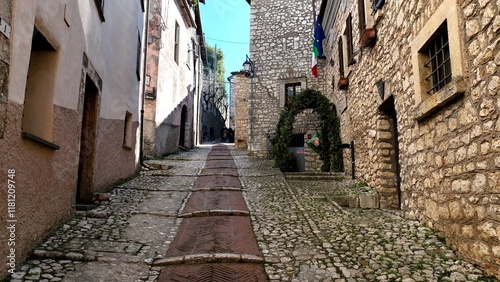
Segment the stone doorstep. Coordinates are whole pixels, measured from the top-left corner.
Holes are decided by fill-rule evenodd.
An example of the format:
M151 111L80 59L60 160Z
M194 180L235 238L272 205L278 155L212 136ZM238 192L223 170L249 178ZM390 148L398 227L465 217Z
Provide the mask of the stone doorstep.
M239 210L203 210L201 211L196 211L188 213L178 215L179 218L204 217L209 216L248 216L250 215L249 211Z
M236 187L224 187L220 186L222 187L206 188L200 188L192 189L189 191L194 192L199 192L216 191L239 191L241 192L246 191L242 188Z
M344 173L330 173L310 172L284 172L283 174L286 179L295 180L336 180L341 181L345 179L345 177Z
M158 259L153 262L153 266L161 266L178 265L185 264L189 265L194 264L219 263L261 263L265 261L262 257L253 255L245 254L223 253L202 253L204 254L199 254L180 256L164 258Z

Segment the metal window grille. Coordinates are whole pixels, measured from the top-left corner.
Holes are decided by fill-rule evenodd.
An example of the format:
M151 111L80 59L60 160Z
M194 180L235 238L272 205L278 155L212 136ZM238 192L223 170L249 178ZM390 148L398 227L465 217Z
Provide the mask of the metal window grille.
M430 74L425 79L426 81L430 81L430 89L426 90L429 95L435 93L441 89L447 84L451 82L451 65L450 58L449 43L446 22L435 32L433 38L423 50L428 56L428 61L424 65L425 67L430 69Z
M289 140L288 148L289 147L304 147L304 134L293 134Z

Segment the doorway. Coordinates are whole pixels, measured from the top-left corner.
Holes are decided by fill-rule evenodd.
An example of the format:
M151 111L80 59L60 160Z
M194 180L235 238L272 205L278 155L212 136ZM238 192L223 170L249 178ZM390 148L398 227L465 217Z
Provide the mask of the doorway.
M185 143L186 139L186 135L187 129L186 131L188 116L188 111L186 106L183 106L182 108L181 115L180 130L179 145L182 149L183 148L187 147Z
M98 97L99 91L94 82L87 76L85 80L85 88L83 98L83 114L82 121L79 160L78 177L76 199L76 204L92 204L92 194L94 183L94 177L95 165L97 132L98 114Z
M378 130L389 134L381 135L382 136L391 136L386 138L378 140L382 148L387 149L382 151L388 152L388 155L381 155L380 157L385 160L386 166L386 172L390 172L386 175L392 175L391 177L384 179L384 186L394 193L387 193L385 200L381 198L381 208L382 206L382 201L387 202L383 205L387 208L394 208L401 209L402 201L400 167L399 154L400 153L398 137L397 114L395 107L395 103L394 96L391 96L380 105L379 109L382 113L379 120L387 126L380 126Z

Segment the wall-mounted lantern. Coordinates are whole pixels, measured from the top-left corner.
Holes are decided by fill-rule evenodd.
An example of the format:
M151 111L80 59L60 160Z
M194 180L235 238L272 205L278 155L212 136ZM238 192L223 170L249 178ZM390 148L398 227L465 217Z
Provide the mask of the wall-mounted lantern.
M245 73L245 76L248 77L253 78L255 74L255 67L253 63L250 58L246 54L246 59L244 63L243 64L244 69Z

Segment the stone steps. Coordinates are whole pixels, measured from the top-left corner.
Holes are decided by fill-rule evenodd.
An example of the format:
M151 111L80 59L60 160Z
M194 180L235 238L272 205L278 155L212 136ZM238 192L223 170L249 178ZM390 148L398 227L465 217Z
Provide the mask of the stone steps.
M284 175L286 179L295 180L326 180L343 181L345 178L345 174L342 172L284 172L283 175Z

